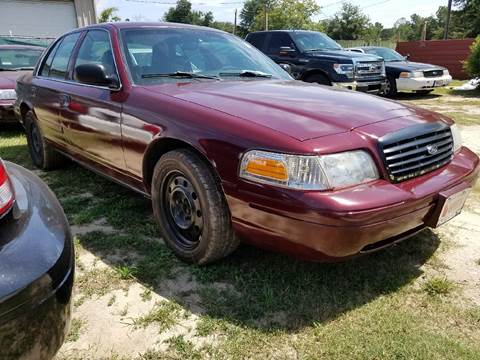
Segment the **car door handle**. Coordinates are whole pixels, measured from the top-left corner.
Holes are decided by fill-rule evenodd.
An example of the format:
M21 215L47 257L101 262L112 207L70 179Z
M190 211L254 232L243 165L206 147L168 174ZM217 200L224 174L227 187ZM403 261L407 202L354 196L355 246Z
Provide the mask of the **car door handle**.
M61 94L60 97L59 104L61 108L67 108L70 104L70 96L66 94Z

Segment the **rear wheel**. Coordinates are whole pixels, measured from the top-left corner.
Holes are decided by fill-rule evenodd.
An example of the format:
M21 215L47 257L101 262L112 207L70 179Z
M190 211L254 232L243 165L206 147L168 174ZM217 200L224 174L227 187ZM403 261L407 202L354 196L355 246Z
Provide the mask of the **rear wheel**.
M25 125L29 152L33 163L38 168L44 170L52 170L60 167L64 165L66 160L65 157L60 154L49 144L45 140L38 126L36 117L32 111L28 111L25 116Z
M384 92L384 95L388 97L393 97L397 94L396 79L393 77L389 76L388 78L387 76L386 84Z
M322 85L326 85L330 86L331 84L330 80L324 75L322 74L316 74L314 75L308 76L305 80L305 82L313 83L317 83Z
M239 242L233 231L231 223L230 212L221 188L213 173L201 158L192 151L184 149L169 152L162 156L155 167L152 184L152 200L154 215L164 237L165 242L174 252L181 259L190 263L206 264L227 256L237 248Z

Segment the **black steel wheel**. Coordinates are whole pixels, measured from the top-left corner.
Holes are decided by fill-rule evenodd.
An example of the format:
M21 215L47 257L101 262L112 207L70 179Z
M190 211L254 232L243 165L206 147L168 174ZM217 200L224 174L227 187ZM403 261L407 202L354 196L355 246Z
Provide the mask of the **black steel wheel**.
M152 182L152 203L154 214L166 244L183 260L191 263L206 264L225 257L235 250L239 242L232 229L230 213L223 191L216 176L210 166L201 157L191 150L185 149L179 149L164 154L157 163L155 167Z
M27 138L29 152L33 163L37 168L45 170L52 170L61 167L65 162L65 158L60 154L49 144L45 140L38 126L37 119L32 111L28 111L24 120Z

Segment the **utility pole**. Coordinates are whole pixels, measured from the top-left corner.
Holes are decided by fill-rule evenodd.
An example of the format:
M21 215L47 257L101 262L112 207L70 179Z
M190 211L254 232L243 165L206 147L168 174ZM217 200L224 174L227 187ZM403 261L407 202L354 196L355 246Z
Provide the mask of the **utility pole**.
M427 21L425 21L422 31L421 38L422 41L426 41L427 33Z
M445 26L444 39L448 39L448 35L450 22L451 14L452 4L452 0L448 0L448 6L447 17Z
M267 1L265 1L264 4L264 30L267 31L268 31L268 8Z
M234 18L234 24L233 31L233 35L236 35L237 21L237 9L235 9Z

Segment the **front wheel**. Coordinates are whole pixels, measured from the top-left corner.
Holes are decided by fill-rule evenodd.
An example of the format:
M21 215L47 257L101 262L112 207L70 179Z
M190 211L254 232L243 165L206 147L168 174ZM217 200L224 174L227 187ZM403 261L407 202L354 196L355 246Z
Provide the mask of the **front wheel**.
M152 184L152 203L155 218L164 237L165 242L179 258L189 263L206 264L227 256L237 248L239 242L233 231L229 209L221 188L213 173L202 159L192 151L185 149L170 151L162 156L155 167Z
M385 89L383 93L386 97L394 97L397 93L396 80L394 77L388 76L390 77L387 77Z
M324 75L322 74L315 74L308 76L305 80L305 82L312 83L317 83L317 84L330 86L331 84L330 80Z

